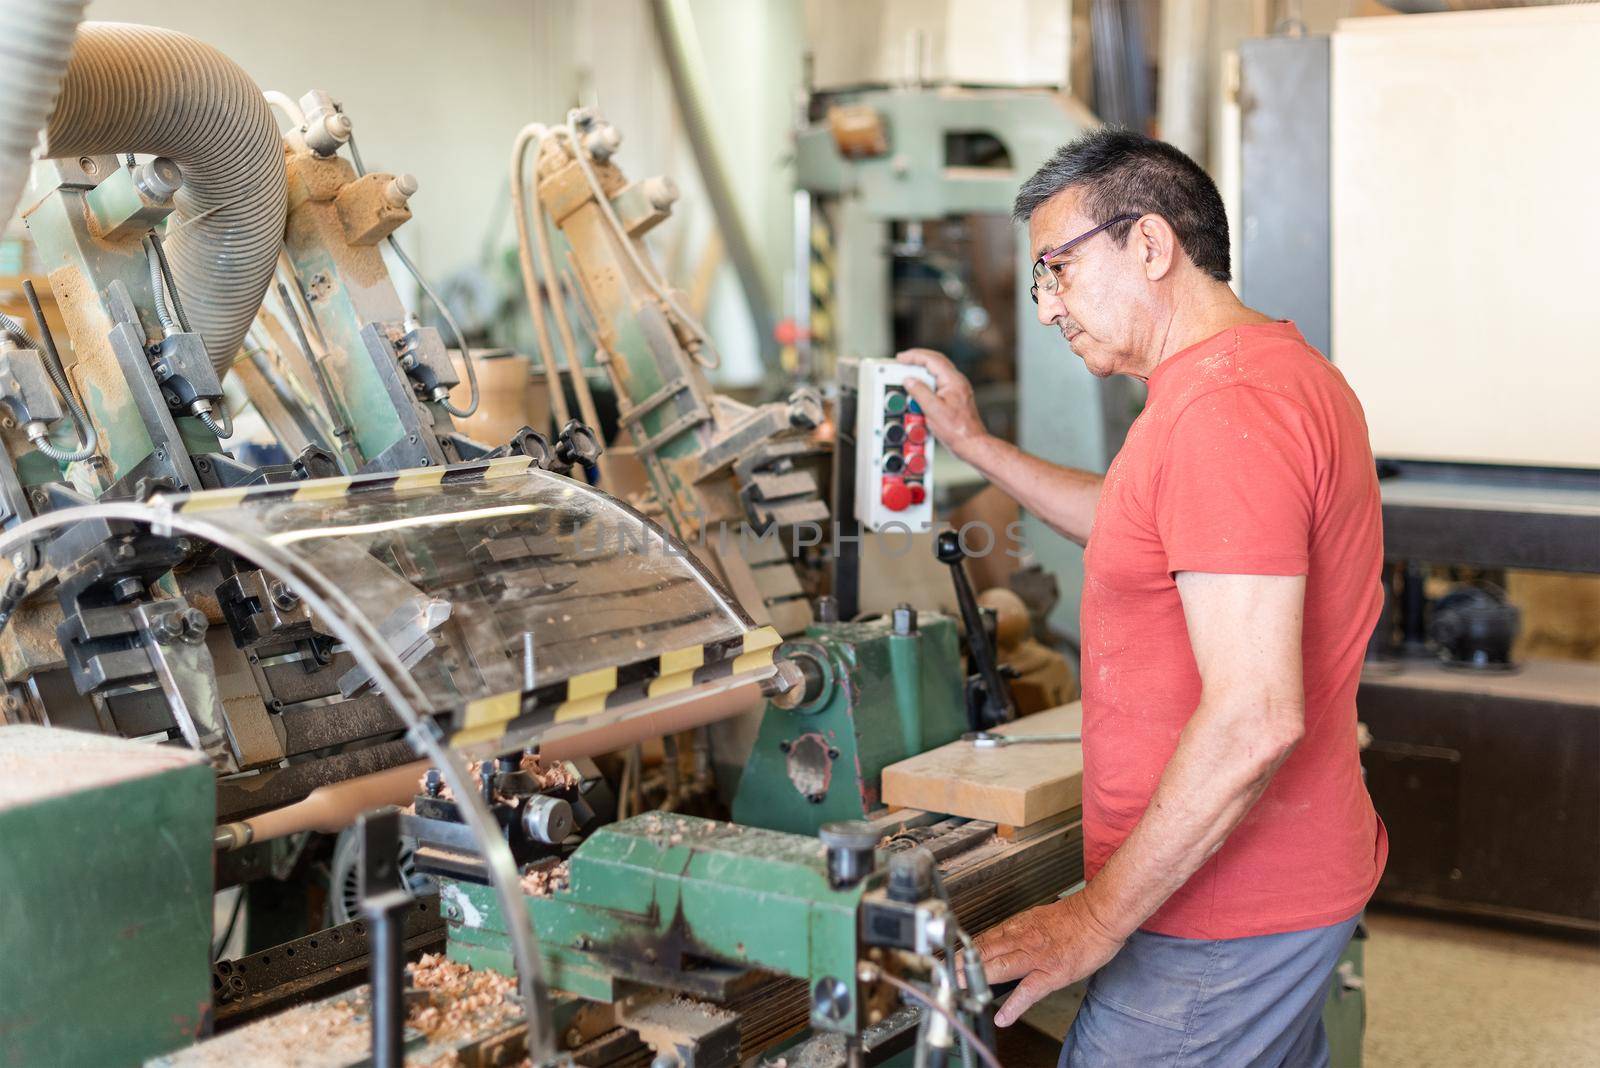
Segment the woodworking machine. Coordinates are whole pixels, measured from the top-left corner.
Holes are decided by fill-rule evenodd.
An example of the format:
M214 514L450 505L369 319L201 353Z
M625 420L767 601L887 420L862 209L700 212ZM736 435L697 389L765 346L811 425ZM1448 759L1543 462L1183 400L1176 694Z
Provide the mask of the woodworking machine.
M357 147L357 122L329 92L263 93L233 61L190 37L150 27L88 23L33 50L56 59L61 85L19 207L39 262L30 322L0 317L0 821L8 844L0 906L0 1063L397 1063L456 1055L468 1063L729 1065L768 1054L814 1065L879 1060L913 1044L932 1062L993 1056L982 973L955 974L954 951L973 933L1071 886L1082 873L1076 825L1002 842L992 824L880 809L883 768L1013 714L970 590L962 595L968 664L955 620L908 604L879 620L814 613L783 537L798 524L829 519L813 469L828 467L818 392L800 385L776 402L743 405L710 388L716 347L654 267L642 237L667 219L676 191L663 177L630 183L616 163L620 134L591 112L523 131L512 155L522 263L556 421L485 442L460 431L479 401L472 346L394 238L420 189L408 174L368 169ZM605 449L567 312L574 312L620 402L620 448ZM443 334L401 298L382 253L386 247L435 306ZM464 963L496 996L443 995L425 983ZM712 769L742 770L727 821ZM739 716L752 725L741 749L706 728ZM612 495L627 461L643 469L644 492ZM556 339L580 410L568 412Z

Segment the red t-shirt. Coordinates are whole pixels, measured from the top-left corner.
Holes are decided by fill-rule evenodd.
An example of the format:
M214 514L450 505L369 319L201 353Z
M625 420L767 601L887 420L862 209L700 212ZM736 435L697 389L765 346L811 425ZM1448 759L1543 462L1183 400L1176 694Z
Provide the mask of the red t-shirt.
M1181 571L1307 577L1303 631L1305 735L1224 845L1142 926L1148 931L1187 938L1232 938L1307 929L1343 921L1359 912L1375 888L1387 857L1387 838L1360 775L1355 698L1365 649L1380 610L1382 546L1380 496L1362 408L1338 370L1308 345L1293 324L1284 322L1232 328L1165 359L1149 378L1147 403L1106 475L1087 547L1081 612L1086 870L1092 878L1140 820L1202 692L1174 574Z

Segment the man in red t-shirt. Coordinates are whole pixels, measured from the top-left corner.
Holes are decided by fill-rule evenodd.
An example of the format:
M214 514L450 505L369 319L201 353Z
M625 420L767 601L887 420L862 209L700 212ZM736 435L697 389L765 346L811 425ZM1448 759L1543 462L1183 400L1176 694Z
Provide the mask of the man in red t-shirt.
M1381 526L1378 488L1362 408L1342 377L1294 328L1243 306L1230 288L1227 217L1213 182L1176 148L1124 130L1098 130L1064 147L1022 187L1015 204L1037 256L1032 282L1040 323L1055 326L1094 375L1128 374L1148 383L1148 402L1105 476L1056 466L985 433L967 381L938 353L915 349L899 357L932 371L937 388L910 387L939 440L1061 534L1087 546L1081 615L1086 888L1016 917L977 940L991 982L1022 980L996 1017L1005 1026L1046 993L1092 974L1087 998L1067 1038L1062 1064L1326 1064L1320 1011L1332 969L1382 871L1388 845L1359 773L1355 696L1364 650L1380 609Z

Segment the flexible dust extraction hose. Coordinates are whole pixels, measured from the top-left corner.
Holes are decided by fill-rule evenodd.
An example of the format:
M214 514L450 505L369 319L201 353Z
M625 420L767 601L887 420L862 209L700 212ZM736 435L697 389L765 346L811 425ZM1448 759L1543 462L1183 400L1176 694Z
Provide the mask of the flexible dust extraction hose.
M171 158L181 168L184 182L174 197L176 210L168 228L168 252L177 287L182 291L189 316L219 374L231 364L271 282L286 223L286 177L280 132L261 91L243 69L212 47L184 34L146 26L90 22L81 25L46 133L47 154L55 158L138 151Z
M87 0L0 0L0 228L10 220L27 182L33 148L57 97L57 93L72 53L74 38Z

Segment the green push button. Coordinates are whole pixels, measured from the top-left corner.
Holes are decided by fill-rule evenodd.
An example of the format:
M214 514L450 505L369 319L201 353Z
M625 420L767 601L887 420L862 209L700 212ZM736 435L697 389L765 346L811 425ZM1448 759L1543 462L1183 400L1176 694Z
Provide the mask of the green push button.
M903 392L891 391L886 394L885 401L885 410L888 415L895 416L903 414L907 408L908 398Z

